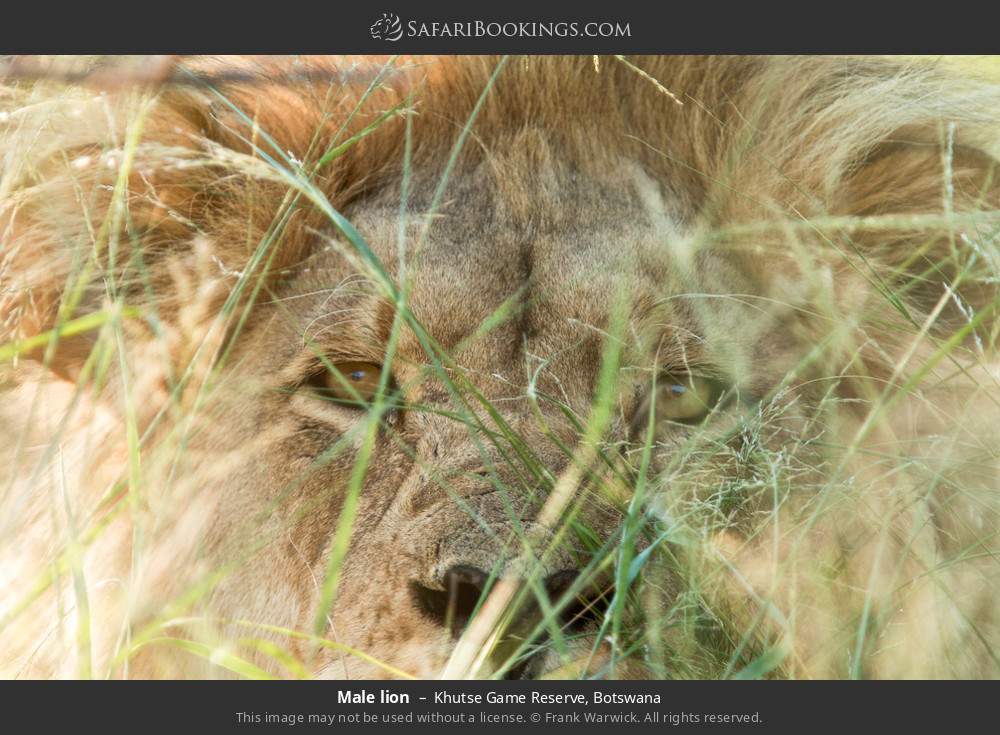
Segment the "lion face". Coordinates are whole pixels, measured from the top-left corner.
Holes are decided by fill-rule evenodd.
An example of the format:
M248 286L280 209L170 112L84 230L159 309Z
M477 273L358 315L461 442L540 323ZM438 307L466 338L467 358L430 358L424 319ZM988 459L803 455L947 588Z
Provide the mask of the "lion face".
M373 38L380 39L385 31L388 21L388 15L384 13L383 17L370 26L370 32Z
M402 33L401 24L399 18L384 12L382 17L375 23L370 26L370 33L372 38L378 40L398 40Z
M594 487L576 519L593 533L590 550L580 539L554 541L555 532L536 521L551 488L569 468L597 390L604 350L618 308L627 313L628 360L613 403L614 418L603 441L617 454L629 455L642 409L666 354L707 355L706 345L695 343L703 329L693 311L663 302L665 293L683 294L685 280L663 241L669 202L643 200L649 193L650 180L623 162L618 173L583 181L565 175L554 161L541 186L528 176L517 182L517 201L509 200L510 183L481 168L454 183L459 202L429 218L430 200L417 197L405 214L405 241L415 245L400 259L398 192L350 209L349 216L395 283L410 277L407 305L424 334L403 323L372 277L359 271L347 245L336 237L324 238L256 321L233 363L243 365L226 381L241 387L232 399L240 410L220 410L217 429L236 443L233 451L249 461L219 487L221 517L244 516L287 494L268 524L289 540L269 545L258 554L282 574L259 576L259 566L224 583L215 603L224 608L245 608L245 589L252 587L265 615L274 615L272 600L297 599L299 616L286 624L309 629L321 600L314 581L325 576L343 503L370 418L365 408L327 401L309 380L332 365L388 367L388 383L398 391L398 406L389 410L372 442L367 474L358 496L357 518L324 634L410 673L431 677L444 666L486 580L525 574L525 554L541 565L534 572L554 594L587 567L592 550L618 533L627 498L610 498ZM331 652L321 658L320 671L327 675L373 676L385 670ZM429 361L427 341L453 359L441 375ZM663 441L680 441L686 426L659 426ZM214 431L205 439L206 451L218 451L219 440ZM520 447L497 437L503 429L519 439ZM704 262L702 267L722 273L724 263ZM257 393L246 395L245 385L261 386Z
M476 58L416 66L369 96L345 87L334 95L284 87L228 89L239 115L196 92L173 92L152 103L124 196L128 214L110 266L76 207L116 213L110 130L81 143L110 113L84 105L46 119L53 136L0 216L13 247L4 261L18 280L0 299L12 337L29 338L56 324L67 298L105 318L93 332L70 331L48 356L28 351L6 378L2 421L14 474L0 506L18 520L17 545L5 545L0 586L24 587L33 570L62 558L64 534L89 521L85 568L94 628L95 667L132 676L214 676L230 655L261 675L340 677L726 675L761 656L779 673L838 677L857 662L843 636L861 610L876 611L864 671L886 676L979 674L982 656L945 672L939 652L969 641L969 631L942 626L919 652L927 611L954 612L926 570L944 568L958 588L989 569L953 564L997 518L991 413L968 410L993 398L990 244L970 222L1000 199L971 97L956 92L947 114L971 107L944 156L935 124L942 80L876 63L830 59L647 59L687 105L624 65L593 70L588 59L530 60L492 76L496 63ZM3 666L61 675L74 641L58 622L21 614L41 604L32 598L0 611L24 623L23 641L48 640ZM94 251L103 259L68 296L64 272ZM969 592L980 614L977 640L993 629L992 595ZM51 475L71 500L54 513L38 478ZM215 652L200 661L168 647L180 638ZM27 425L39 399L60 423ZM951 181L948 216L940 213L942 175ZM337 71L336 61L312 60L318 71ZM12 133L4 151L30 145Z
M579 481L575 523L586 530L586 540L537 521L554 486L571 468L597 394L609 337L622 343L623 355L602 447L626 483L631 481L647 434L646 418L657 393L686 388L682 374L711 380L728 400L654 422L650 473L666 471L691 442L728 449L698 463L699 487L717 488L750 468L745 435L733 427L758 411L765 395L769 411L781 410L786 430L755 441L775 451L798 436L787 427L802 419L808 389L784 405L772 395L781 378L810 348L789 335L795 313L785 304L762 309L747 299L770 299L787 281L758 278L739 254L703 252L687 263L689 235L678 217L679 204L625 158L585 178L567 168L542 135L534 132L521 137L522 148L462 175L451 184L455 201L431 216L431 198L417 195L402 216L392 188L346 211L392 283L409 283L405 304L421 331L409 325L339 235L325 235L259 311L233 357L232 396L220 387L214 424L195 445L230 470L211 480L219 519L265 514L267 533L253 565L221 582L211 605L295 629L311 629L324 602L320 585L336 546L346 492L363 451L371 451L357 495L356 522L339 571L337 594L322 622L322 635L378 659L377 664L322 650L313 662L319 676L375 677L397 670L429 678L445 668L463 628L495 580L535 578L554 599L586 570L586 587L563 620L584 652L615 589L612 576L590 569L596 550L621 535L630 491L615 495L610 470ZM381 374L398 396L365 446L372 405L332 401L319 388L339 366ZM566 659L539 655L511 666L502 647L492 665L535 676ZM212 532L220 559L231 558L242 538L227 522ZM515 614L512 637L536 627L538 611L530 599ZM451 358L446 368L435 369L428 352ZM410 250L399 250L401 216ZM233 443L231 463L219 448ZM697 493L686 487L673 496L687 498ZM247 589L260 608L248 607ZM525 157L546 165L526 167ZM296 600L290 609L274 602Z

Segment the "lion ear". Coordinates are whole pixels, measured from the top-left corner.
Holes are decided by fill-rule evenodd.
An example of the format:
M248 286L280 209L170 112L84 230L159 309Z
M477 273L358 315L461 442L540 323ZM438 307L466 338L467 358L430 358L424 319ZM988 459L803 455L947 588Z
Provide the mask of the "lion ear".
M43 357L53 330L62 330L57 350L45 359L58 374L72 376L95 343L99 324L73 321L123 302L155 315L146 326L176 324L194 278L213 278L230 286L268 236L289 194L289 183L269 161L276 161L291 170L338 133L346 140L372 119L366 112L343 118L354 109L345 100L359 87L327 60L303 71L309 60L284 61L225 58L197 61L183 73L220 76L222 86L182 85L150 91L122 88L98 96L84 87L25 90L19 107L15 89L6 100L13 100L0 131L0 282L0 345L30 360ZM322 227L322 216L314 207L288 207L266 263L273 274L300 260L314 231ZM316 174L314 180L333 202L364 169L345 165L345 155ZM341 96L328 91L338 79L345 90ZM312 91L302 79L316 80Z
M994 343L1000 263L997 245L1000 205L1000 163L981 148L966 143L956 136L954 127L943 126L938 135L902 130L871 150L849 173L834 213L858 221L847 234L850 249L862 258L862 264L889 288L920 324L936 313L930 330L940 336L953 334L975 320L976 334Z
M208 219L214 201L222 201L208 185L209 166L193 164L212 144L193 104L195 95L166 95L141 112L134 93L122 92L95 97L78 89L59 90L39 105L16 108L7 116L15 121L0 137L0 155L11 164L4 172L6 194L0 200L3 288L0 294L0 345L16 359L42 360L58 375L73 379L96 343L102 328L126 307L153 305L161 324L168 324L177 311L179 298L174 275L181 264L193 257L195 241L221 241ZM233 249L217 248L217 261L237 270L240 261ZM128 139L142 115L143 139L131 145ZM143 321L131 318L130 328Z

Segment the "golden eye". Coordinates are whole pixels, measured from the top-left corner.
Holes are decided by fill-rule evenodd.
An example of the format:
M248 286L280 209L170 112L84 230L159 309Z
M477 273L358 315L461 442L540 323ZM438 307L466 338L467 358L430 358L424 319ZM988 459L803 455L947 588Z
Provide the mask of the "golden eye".
M724 392L721 384L717 381L708 378L687 374L672 374L668 373L657 381L656 419L693 424L702 420L712 411Z
M332 368L325 364L309 380L310 386L324 397L335 401L355 404L371 402L378 393L382 369L380 365L366 362L345 361L333 363Z

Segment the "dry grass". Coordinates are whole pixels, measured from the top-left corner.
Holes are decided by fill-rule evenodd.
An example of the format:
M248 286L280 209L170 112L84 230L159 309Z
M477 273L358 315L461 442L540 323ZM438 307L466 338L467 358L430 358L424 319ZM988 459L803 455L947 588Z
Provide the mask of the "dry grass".
M1000 525L1000 389L995 352L1000 218L985 189L973 204L958 202L953 129L941 129L941 207L926 212L841 214L742 223L699 232L692 250L748 235L799 263L799 279L785 291L789 304L804 283L818 293L794 307L808 316L812 349L780 369L767 393L728 417L663 438L654 412L626 448L609 442L628 361L625 320L610 322L590 411L576 416L579 438L559 476L503 420L504 407L483 399L408 309L406 281L396 283L317 183L319 170L368 139L381 125L410 118L405 103L347 127L332 148L308 147L303 161L271 143L272 130L247 116L248 153L146 137L156 91L114 82L118 147L78 152L110 105L94 85L22 81L0 89L0 280L4 343L0 347L0 672L11 677L41 675L111 678L130 675L133 660L175 674L197 660L195 675L304 678L314 675L317 650L335 651L397 677L411 672L337 640L327 629L370 465L398 407L388 379L399 335L413 333L426 342L428 380L442 381L453 394L454 421L474 428L486 448L550 490L539 521L559 541L590 547L591 556L578 582L550 600L535 571L493 585L442 672L447 677L504 675L530 657L546 658L548 676L757 677L997 677L1000 672ZM298 224L293 212L305 206L347 242L347 255L394 309L380 393L355 431L335 442L274 495L279 504L320 465L352 460L334 539L315 587L319 603L313 624L295 628L269 620L218 619L212 593L262 546L281 541L289 529L247 517L228 563L200 565L164 598L153 586L169 572L190 531L214 508L183 479L205 459L189 452L220 411L239 410L215 396L225 394L232 342L250 318L250 304L274 297L263 274L285 268L273 244ZM170 267L171 297L142 257L164 245L129 229L136 178L158 165L180 179L224 170L257 182L251 190L281 201L264 222L237 218L230 230L251 255L240 264L204 245ZM861 244L902 233L918 244L909 257L885 269L846 247L839 262L880 295L857 313L845 309L841 283L810 251L814 239ZM16 226L12 214L30 200L57 237L63 219L85 219L90 241L58 253ZM574 633L560 616L595 579L608 587L590 628ZM614 504L622 516L615 535L595 537L580 515L592 496ZM719 322L724 298L766 310L765 297L704 292L695 307ZM972 56L948 61L964 76L1000 80L1000 61ZM518 608L535 599L543 612L515 646L504 636ZM168 222L157 234L189 227L170 201L145 201ZM460 125L444 177L450 176L462 145L478 145L470 120ZM82 173L46 200L48 165ZM132 552L119 577L108 575L101 562L122 544ZM240 471L240 453L220 453L207 477ZM86 196L82 177L97 158L102 172L97 200ZM119 616L94 615L94 604L113 587ZM515 304L484 322L479 338L517 315ZM524 537L525 569L548 552ZM929 282L938 288L924 310L908 308ZM543 414L561 400L542 392L528 395ZM410 176L411 140L400 146L403 177ZM391 83L368 71L360 88ZM807 383L812 397L807 410L795 392ZM508 470L487 466L497 484ZM445 198L442 180L430 211Z

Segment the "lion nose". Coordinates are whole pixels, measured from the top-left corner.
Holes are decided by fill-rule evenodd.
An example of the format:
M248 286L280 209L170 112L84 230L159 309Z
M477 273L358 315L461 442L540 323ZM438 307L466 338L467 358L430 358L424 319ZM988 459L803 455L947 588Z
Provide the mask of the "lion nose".
M459 635L469 621L485 601L492 583L496 578L478 567L466 564L455 564L447 569L443 576L443 589L433 589L416 582L411 583L412 591L418 606L425 615L449 630L455 636ZM554 603L568 590L579 574L577 570L562 570L547 576L542 582L550 601Z

